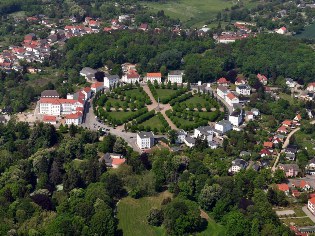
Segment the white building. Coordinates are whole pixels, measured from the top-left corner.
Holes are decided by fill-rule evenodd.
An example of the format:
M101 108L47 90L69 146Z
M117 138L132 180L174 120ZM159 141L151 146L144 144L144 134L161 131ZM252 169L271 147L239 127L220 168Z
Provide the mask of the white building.
M146 82L150 81L153 85L154 81L157 81L157 83L161 83L161 77L162 77L161 73L147 73L146 80Z
M133 84L140 81L140 75L134 70L129 70L127 73L122 76L122 82L127 83L133 83Z
M86 87L81 91L84 95L86 101L87 100L91 97L92 91L90 87Z
M232 130L232 125L230 121L224 120L222 120L218 122L215 125L215 130L219 131L219 132L224 134L225 133L231 130Z
M233 126L234 126L238 127L243 121L243 111L241 110L236 110L232 112L229 116L229 120Z
M232 165L230 169L229 170L230 173L236 173L242 170L242 169L246 169L246 168L248 164L245 160L241 159L236 159L232 161Z
M53 124L53 125L57 123L57 120L55 116L45 115L44 114L43 121L44 123Z
M315 197L312 197L312 198L308 200L308 208L313 215L315 215Z
M112 87L116 84L119 83L119 82L120 79L118 75L112 75L106 74L104 78L104 87L108 88Z
M245 84L246 85L238 85L236 88L236 92L241 95L248 96L249 96L251 92L251 88L250 86Z
M182 84L183 83L183 79L184 71L182 70L176 70L174 71L170 71L168 74L168 81L170 81L172 83Z
M181 129L182 130L178 130L177 133L177 138L176 143L180 143L178 144L184 143L185 137L187 136L187 132Z
M53 115L57 115L70 114L77 111L75 110L79 107L83 108L84 106L84 102L72 99L63 99L45 98L41 98L39 102L40 106L39 114Z
M104 88L104 83L102 82L95 82L97 83L93 83L91 86L91 88L92 92L96 93Z
M195 139L193 138L194 137L186 136L184 140L184 143L190 148L191 148L195 146Z
M137 135L137 144L140 149L149 149L153 147L154 145L154 134L151 132L139 132Z
M202 126L200 127L199 127L195 129L194 130L194 138L198 138L198 137L204 140L207 140L209 142L213 141L213 133L214 133L213 129L209 126Z
M294 88L296 86L296 82L291 78L286 78L285 81L286 81L286 85L290 88Z
M282 27L280 28L275 30L276 33L281 34L286 34L287 32L287 28L286 27Z
M65 123L69 125L73 124L76 125L82 124L82 122L83 114L81 112L77 112L73 114L69 114L65 116Z
M313 83L309 83L306 89L307 91L311 92L315 92L315 82L311 82Z
M225 99L226 95L230 92L229 91L225 86L221 86L221 85L217 87L217 95L222 98Z
M227 94L225 100L230 106L234 106L232 105L235 104L239 103L239 98L233 93L231 92Z
M98 71L89 67L86 67L84 68L80 71L80 75L84 77L86 77L84 78L88 81L92 81L95 80L95 75L97 72Z

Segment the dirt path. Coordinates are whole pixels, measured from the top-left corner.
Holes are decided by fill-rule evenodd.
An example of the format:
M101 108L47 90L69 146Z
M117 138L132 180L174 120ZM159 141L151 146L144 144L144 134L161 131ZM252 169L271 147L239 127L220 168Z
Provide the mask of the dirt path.
M168 123L171 128L172 129L177 130L177 128L176 126L169 118L165 113L166 111L171 109L171 108L170 104L159 104L161 114L162 114L165 119ZM149 111L153 110L157 108L158 104L151 92L148 86L146 85L144 85L143 88L144 90L147 94L151 100L152 102L153 103L147 106L147 107Z

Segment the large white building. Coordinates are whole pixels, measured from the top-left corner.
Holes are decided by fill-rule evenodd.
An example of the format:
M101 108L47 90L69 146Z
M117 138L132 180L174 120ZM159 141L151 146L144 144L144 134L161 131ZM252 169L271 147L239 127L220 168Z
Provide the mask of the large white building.
M183 83L183 79L184 71L182 70L176 70L174 71L170 71L168 74L168 81L170 81L172 83L182 84Z
M230 121L232 125L237 127L242 123L243 119L243 111L241 110L236 110L232 112L229 116L229 121Z
M243 169L247 169L246 168L248 164L245 160L241 159L236 159L232 161L232 165L230 169L229 170L230 173L234 173L233 174L238 172Z
M227 94L225 99L227 103L231 106L233 106L233 104L235 104L239 103L239 98L233 93L231 92Z
M226 95L230 92L229 91L225 86L219 85L217 88L217 95L222 98L225 99Z
M315 197L312 197L312 198L308 200L308 208L313 215L315 215Z
M218 122L215 125L215 130L219 131L221 133L225 133L231 130L232 130L232 125L230 121L224 120L222 120Z
M104 78L104 87L108 88L112 87L116 84L119 83L119 82L120 79L118 75L112 75L106 74Z
M202 126L200 127L199 127L195 129L194 130L194 138L198 138L198 137L204 140L208 140L206 141L211 142L213 139L213 132L214 134L213 128L212 128L209 126Z
M245 85L240 85L236 87L236 92L241 95L248 96L249 96L251 92L251 87L249 85L243 84Z
M84 101L80 101L72 99L63 99L45 98L41 98L39 102L40 106L39 114L54 115L61 115L74 113L78 107L84 107Z
M74 124L74 125L78 125L82 123L82 120L83 116L82 112L78 112L80 111L77 112L73 114L69 114L65 116L65 123L69 125Z
M154 83L154 81L157 81L157 83L161 83L161 77L162 77L161 73L147 73L146 78L146 82L151 81L149 82Z
M127 83L133 83L133 84L140 81L140 75L134 70L129 70L127 73L122 76L122 82Z
M137 135L137 144L140 149L149 149L153 147L154 145L154 134L151 132L139 132Z

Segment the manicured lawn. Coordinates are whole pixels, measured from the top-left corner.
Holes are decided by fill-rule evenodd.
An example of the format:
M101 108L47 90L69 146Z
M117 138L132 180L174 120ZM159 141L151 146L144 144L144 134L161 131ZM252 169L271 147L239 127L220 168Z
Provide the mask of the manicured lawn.
M158 95L158 96L160 99L161 100L165 98L169 98L168 97L176 92L176 90L168 89L156 89L156 91Z
M145 127L149 127L147 126L151 127L151 129L157 128L159 130L162 126L163 128L163 126L160 120L157 116L153 116L153 117L147 120L140 124L138 125L143 125Z
M303 218L291 218L281 219L281 221L285 223L285 224L289 226L289 224L290 226L292 222L293 223L297 226L299 227L306 226L314 225L313 221L307 217Z
M210 218L209 220L208 218L208 225L206 230L202 232L195 234L198 236L218 236L225 235L225 231L224 226L221 225L216 223L215 221Z
M118 101L119 106L122 106L124 102L125 101L121 101L120 99L111 98L108 98L107 102L108 100L111 104L111 108L112 106L113 108Z
M299 131L297 131L294 135L295 140L298 145L304 148L306 148L310 155L315 155L315 150L313 149L315 145L315 141L313 137L312 139L312 135L304 134L303 132Z
M191 104L195 105L193 106L196 107L199 102L203 108L204 106L205 108L206 103L210 103L208 101L200 96L200 97L196 95L192 97L185 101L186 105ZM213 105L212 106L210 102L211 108Z
M171 197L171 193L167 192L165 192L153 197L147 197L139 199L134 199L130 197L127 197L121 200L118 204L118 215L119 223L118 228L122 230L124 236L135 236L146 235L144 236L166 235L164 228L153 227L148 224L146 218L150 211L150 209L154 207L159 208L161 207L161 203L166 197Z
M143 92L141 92L137 89L133 89L129 90L126 90L125 92L126 96L130 96L131 97L135 96L137 100L141 99L145 99L146 98L146 94L143 90Z
M109 115L113 118L120 120L123 118L126 118L124 117L128 116L134 112L130 111L126 111L126 112L121 111L115 112L117 111L113 111L109 112Z
M215 112L198 112L200 117L204 119L206 119L210 121L214 121L212 120ZM218 112L218 117L220 114L220 112Z

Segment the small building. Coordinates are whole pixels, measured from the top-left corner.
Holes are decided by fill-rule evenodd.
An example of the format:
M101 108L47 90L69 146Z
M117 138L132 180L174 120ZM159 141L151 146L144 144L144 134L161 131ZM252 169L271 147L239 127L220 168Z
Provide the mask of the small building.
M253 112L254 116L256 117L260 115L260 113L258 109L257 108L253 108L252 107L251 112Z
M122 76L122 81L125 83L129 83L127 84L133 83L134 85L137 81L139 84L140 80L140 75L134 70L129 70L127 73Z
M92 84L91 87L92 92L97 93L97 92L102 90L103 88L104 90L104 83L102 82L96 82Z
M229 92L229 90L225 87L221 85L218 86L216 92L217 90L217 95L222 98L225 99L226 96Z
M277 184L278 190L284 192L288 197L289 193L289 186L287 184L283 183L281 184Z
M122 156L124 155L112 153L107 153L102 156L104 157L99 158L99 162L105 162L106 166L112 168L116 169L117 168L121 165L125 163L126 161L126 159Z
M203 126L199 127L195 129L194 130L194 138L200 138L204 140L208 140L206 141L211 142L213 139L213 132L214 134L213 128L212 128L209 126Z
M261 157L272 156L272 153L269 149L265 148L260 151L260 155Z
M149 149L153 147L154 145L154 136L153 132L139 132L137 135L137 144L139 148L143 150L144 149Z
M296 86L296 82L291 78L286 78L285 81L286 81L286 85L290 88L294 88Z
M117 82L118 84L120 79L118 75L112 75L106 74L104 78L104 87L109 88L115 86L113 85L117 85Z
M231 92L227 94L225 99L227 103L231 106L233 106L233 104L236 104L240 102L239 99L234 93Z
M307 206L310 211L314 216L315 214L315 197L312 197L312 198L308 200L308 206Z
M173 70L175 71L170 71L168 74L168 82L169 80L172 84L174 83L181 84L183 83L183 79L184 71L182 70Z
M188 136L186 136L184 140L184 142L187 146L191 148L195 146L195 138Z
M229 116L229 120L233 126L234 126L238 127L243 121L243 110L236 110L232 112Z
M80 71L80 75L84 77L86 77L84 78L88 81L93 81L95 80L95 76L97 72L98 71L89 67L86 67L84 68Z
M231 130L232 130L232 125L230 121L224 120L222 120L218 122L215 125L215 130L219 131L219 133L223 133L223 134Z
M280 28L275 30L276 33L281 34L282 34L282 35L287 33L287 28L286 27L282 27Z
M298 188L304 191L309 191L311 188L310 184L306 181L304 180L300 180L302 181L296 181L292 183L292 187L293 186L296 188Z
M56 124L57 122L56 116L46 115L44 115L43 118L43 122L45 123L52 124Z
M229 82L226 78L222 77L221 78L217 80L217 84L223 86L229 86L230 82L230 80Z
M241 84L243 85L238 85L236 88L236 92L241 95L245 96L249 96L251 93L251 88L250 86L246 84Z
M306 89L307 91L311 92L315 92L315 82L310 82L312 83L309 83Z
M178 130L177 133L177 138L176 143L179 143L180 144L184 143L185 137L187 136L187 132L181 129L182 130Z
M273 147L273 143L269 141L265 142L264 142L263 146L265 147L263 148L272 149Z
M229 172L233 174L238 172L244 169L247 169L245 168L249 165L248 164L245 160L241 159L237 158L239 159L236 159L232 161L232 165L229 169Z
M288 177L296 177L300 171L300 170L297 164L279 164L278 168L284 171L287 178Z
M159 73L147 73L146 78L146 82L150 81L153 85L154 81L158 81L156 82L160 84L161 82L161 80L162 74L158 72Z
M302 118L300 114L298 114L294 117L293 121L298 122L300 122Z
M281 127L277 129L278 134L279 133L286 134L288 133L287 127L285 126L281 126Z
M282 123L283 126L290 127L292 126L292 121L290 120L284 120Z
M41 93L41 97L44 98L58 98L60 97L59 93L55 90L45 90Z
M235 82L236 87L237 86L241 85L245 85L247 83L245 79L243 78L237 78Z
M250 111L245 111L245 120L248 121L254 120L254 113Z
M263 85L267 85L268 81L267 77L264 75L258 73L257 76L257 77L261 84L262 83Z
M77 112L73 114L69 114L65 116L65 123L69 125L73 124L76 125L82 124L83 115L82 112Z

